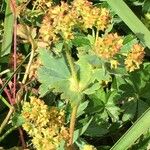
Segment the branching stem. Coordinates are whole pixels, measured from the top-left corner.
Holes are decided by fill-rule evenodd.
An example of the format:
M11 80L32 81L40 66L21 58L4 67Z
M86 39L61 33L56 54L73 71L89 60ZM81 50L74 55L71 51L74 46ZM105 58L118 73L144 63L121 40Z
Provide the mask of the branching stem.
M32 49L31 47L31 53L27 67L22 81L22 84L25 84L28 77L28 76L30 69L34 56L35 51L36 49L36 45L33 38L32 38L30 34L32 33L27 34L29 35L29 41L31 44ZM28 33L28 29L26 27L26 29Z
M6 125L10 117L14 110L14 109L11 105L11 107L6 117L0 127L0 135Z

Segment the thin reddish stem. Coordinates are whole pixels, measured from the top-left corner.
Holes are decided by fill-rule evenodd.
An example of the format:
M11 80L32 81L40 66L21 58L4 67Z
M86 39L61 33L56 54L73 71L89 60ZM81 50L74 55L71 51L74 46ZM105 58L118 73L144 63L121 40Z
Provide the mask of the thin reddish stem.
M7 88L4 88L4 92L5 92L11 105L13 105L14 104L11 96Z
M13 34L14 32L13 37L14 37L13 41L14 39L13 44L13 61L14 59L13 66L15 72L17 66L17 62L15 61L17 61L16 57L17 51L16 53L17 49L16 51L17 47L16 49L17 42L16 39L17 25L16 10L16 1L14 0L10 0L10 7L14 16L14 29ZM16 94L16 74L14 74L13 83L13 100L15 104Z
M16 70L17 66L17 55L16 57L17 53L17 42L16 37L17 29L17 25L16 10L16 4L15 0L11 0L11 7L13 12L14 18L14 40L13 47L14 51L13 51L14 65L14 72ZM16 74L14 74L13 83L13 99L15 103L16 95Z
M14 71L16 70L17 66L17 55L16 57L17 53L17 39L16 41L17 37L16 39L17 35L17 22L16 9L16 5L17 7L16 2L15 0L11 0L10 3L11 6L10 6L12 10L14 17L14 35L13 33L14 37L13 47L14 45L13 49L14 49L13 53L14 65ZM14 74L13 83L13 99L15 103L16 97L16 74ZM21 139L23 149L25 146L24 137L21 129L19 127L20 140Z
M26 144L24 139L23 132L22 128L19 128L20 140L21 140L22 148L25 149L26 148Z
M7 88L6 86L4 89L5 94L6 94L9 101L11 105L13 105L13 101L10 93L8 89ZM3 82L0 78L0 83L3 87Z

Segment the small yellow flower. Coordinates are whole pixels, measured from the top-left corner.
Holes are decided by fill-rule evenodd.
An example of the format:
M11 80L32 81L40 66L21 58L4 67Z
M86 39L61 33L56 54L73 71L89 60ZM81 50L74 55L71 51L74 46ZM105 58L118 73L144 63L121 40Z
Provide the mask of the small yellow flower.
M87 145L89 144L83 146L83 150L96 150L96 148L92 145Z
M100 12L97 17L96 24L97 29L104 31L108 26L110 24L111 18L109 10L105 8L101 8L100 11Z
M128 54L127 59L126 57L124 64L125 62L125 66L127 70L127 71L131 72L135 70L140 68L140 63L141 65L144 57L145 51L144 53L144 49L140 44L136 44L134 45L133 46L130 53Z
M39 150L56 150L62 140L66 141L66 145L69 139L69 133L68 128L67 128L64 126L65 122L65 113L63 110L59 110L55 107L51 107L50 110L47 105L45 105L43 101L34 97L30 97L30 102L24 102L22 110L22 113L21 113L25 121L24 125L23 123L23 128L32 138L32 142L35 148Z
M33 2L33 7L34 5L35 9L43 11L44 10L45 11L52 6L52 0L37 0Z
M40 33L40 41L38 42L43 42L42 46L46 44L47 43L46 47L47 46L51 45L52 43L56 42L61 39L68 40L73 39L74 37L73 33L75 28L79 28L82 30L87 31L88 28L91 28L95 27L99 30L100 30L104 31L107 27L109 24L111 19L109 11L105 8L98 8L94 6L93 6L92 2L90 2L87 0L74 0L70 5L67 3L63 2L62 1L60 5L57 5L51 6L49 10L47 11L42 23L39 31Z
M109 34L104 37L100 38L102 37L98 37L96 42L95 45L95 53L100 57L105 59L109 59L114 57L120 50L122 46L123 40L120 36L117 35L117 33L113 34Z
M78 21L82 28L86 30L86 29L95 27L99 30L100 30L104 31L107 27L110 22L111 19L110 14L108 9L104 8L98 8L94 6L93 6L92 2L90 2L86 0L74 0L72 4L74 9L76 10L76 13L78 17Z
M111 69L117 69L117 68L119 64L120 63L116 60L111 60L110 62L111 66Z

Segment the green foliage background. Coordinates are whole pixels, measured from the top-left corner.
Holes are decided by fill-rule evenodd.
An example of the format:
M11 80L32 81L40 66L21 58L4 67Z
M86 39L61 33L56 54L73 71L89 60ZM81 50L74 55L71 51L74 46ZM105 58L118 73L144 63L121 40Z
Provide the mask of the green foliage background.
M43 65L38 70L38 80L29 80L27 83L28 90L23 90L23 99L28 102L31 95L37 95L42 98L49 107L54 106L60 108L64 108L66 111L66 123L68 126L72 108L77 105L79 106L76 118L76 124L74 134L74 141L78 149L82 149L84 145L88 144L92 145L99 150L107 149L118 150L134 149L145 150L149 149L150 136L149 132L150 122L149 118L150 116L150 94L149 90L150 86L150 64L149 60L150 54L149 50L150 46L150 33L149 29L150 25L150 18L145 16L150 13L150 4L149 0L126 0L122 1L118 0L105 0L99 1L95 0L94 5L104 6L110 9L113 17L111 24L105 33L118 31L116 32L123 36L123 46L120 53L128 54L129 50L135 43L140 42L145 48L145 54L144 61L139 70L130 73L126 71L124 67L120 66L116 69L110 69L110 63L102 60L90 51L92 48L94 39L91 35L90 31L85 34L77 34L73 40L55 44L51 53L49 49L44 48L39 50L39 56ZM24 64L28 63L28 56L30 53L31 45L27 42L19 41L17 46L19 51L26 57L14 72L10 64L8 64L12 53L11 49L13 36L13 26L14 18L9 7L9 0L4 1L0 1L0 77L7 84L1 85L0 118L1 125L8 111L8 107L12 107L6 102L7 98L3 91L16 72L20 81L23 77L22 75L25 71ZM19 135L17 129L19 127L24 123L21 116L21 105L17 103L16 111L12 116L10 120L0 135L0 146L4 149L20 149ZM30 26L40 28L41 19L44 14L35 10L32 12L30 2L27 6L27 10L24 18L20 18L17 20ZM76 88L76 84L73 78L71 69L68 63L69 61L64 51L64 47L66 45L74 61L74 66L79 82L78 88ZM25 132L24 134L25 140L27 141L28 147L32 149L32 146L30 138ZM123 56L116 58L121 62ZM38 94L34 94L33 90L38 90ZM60 149L63 149L64 144L60 145ZM31 37L34 39L34 34L31 33ZM78 54L75 48L78 48ZM59 1L55 1L55 3L59 3ZM17 4L21 3L19 0Z

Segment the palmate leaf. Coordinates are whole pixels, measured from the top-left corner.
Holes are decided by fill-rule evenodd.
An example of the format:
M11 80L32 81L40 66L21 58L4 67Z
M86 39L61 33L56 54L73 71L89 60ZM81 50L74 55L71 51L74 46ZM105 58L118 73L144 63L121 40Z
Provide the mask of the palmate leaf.
M99 83L96 81L99 81L107 77L103 74L102 73L102 77L98 77L98 71L99 73L100 68L96 69L92 67L91 61L89 58L89 56L85 56L81 57L80 58L76 63L77 72L79 84L77 89L75 85L75 82L71 74L70 69L64 56L57 58L53 56L48 52L44 49L40 51L40 56L42 63L43 66L38 69L38 80L42 83L40 88L40 92L41 96L43 96L49 91L51 91L61 93L61 97L62 99L66 99L71 101L71 105L74 105L81 101L84 95L87 94L87 95L92 94L96 91L95 90L99 89ZM99 76L101 76L101 74L99 74Z
M123 115L122 118L123 121L127 121L133 119L135 118L133 117L139 118L143 113L144 112L149 108L148 104L145 102L139 99L140 100L133 99L135 100L132 100L126 103L124 107L122 108L125 110Z
M150 12L150 1L149 0L145 0L144 3L143 8L142 9L144 13Z
M119 119L118 117L120 113L120 109L121 108L117 107L116 102L119 98L119 96L115 90L113 91L109 91L107 94L102 88L98 90L93 94L94 95L89 96L92 102L93 102L93 106L90 106L92 107L88 109L91 110L92 110L96 112L100 112L101 113L101 117L107 119L109 118L107 117L111 117L112 121L114 122L118 120Z
M66 63L66 61L64 57L59 58L55 58L51 55L45 50L42 50L40 53L40 57L43 65L38 71L38 78L39 80L42 84L40 90L43 97L44 93L48 92L50 90L54 90L52 91L62 93L61 97L64 98L68 99L72 101L79 101L81 98L81 93L74 91L69 90L71 86L71 74L69 69Z

